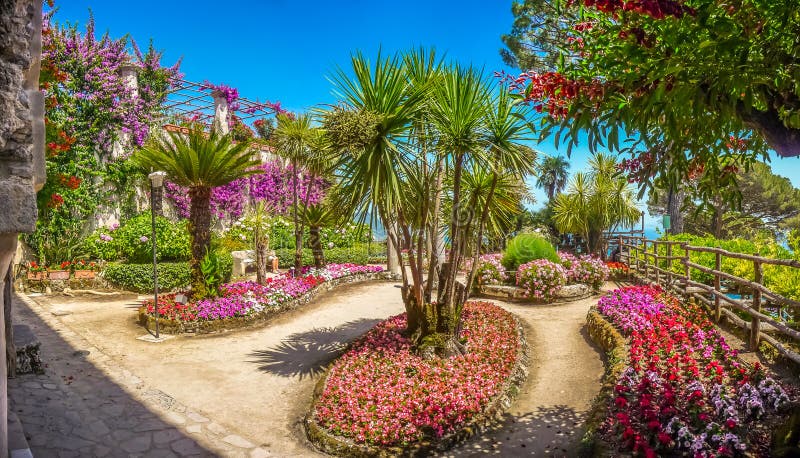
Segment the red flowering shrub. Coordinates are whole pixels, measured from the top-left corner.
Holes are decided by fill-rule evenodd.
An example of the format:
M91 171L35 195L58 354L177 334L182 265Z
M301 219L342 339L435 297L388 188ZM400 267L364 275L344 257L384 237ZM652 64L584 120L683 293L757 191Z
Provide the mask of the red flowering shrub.
M358 443L386 446L410 444L424 438L438 438L455 430L483 410L491 398L496 395L513 370L519 345L515 321L510 313L488 302L469 302L464 307L462 336L470 349L467 355L443 360L426 361L411 352L411 343L403 334L406 324L405 313L385 320L360 339L332 366L323 392L316 405L314 413L317 422L332 433L349 438Z

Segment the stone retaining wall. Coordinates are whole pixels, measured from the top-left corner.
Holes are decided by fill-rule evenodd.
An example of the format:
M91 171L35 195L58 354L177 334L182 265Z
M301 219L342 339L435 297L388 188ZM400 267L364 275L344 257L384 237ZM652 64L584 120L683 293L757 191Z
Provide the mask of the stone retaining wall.
M504 383L499 393L488 402L483 412L470 420L459 429L437 440L424 441L405 448L397 447L383 448L356 443L348 438L335 435L318 424L314 416L315 406L323 392L330 372L327 369L316 385L313 394L309 412L306 417L304 423L307 436L314 446L326 453L338 456L353 457L428 456L437 451L444 451L476 435L484 433L502 419L502 415L511 405L528 375L529 355L523 327L518 318L514 316L519 342L519 346L514 367L509 377Z
M593 292L590 286L582 283L578 283L564 286L553 300L549 301L528 297L525 294L525 289L517 286L509 285L482 285L478 286L477 296L487 298L499 299L512 302L522 302L534 304L556 304L570 302L587 298L591 296Z

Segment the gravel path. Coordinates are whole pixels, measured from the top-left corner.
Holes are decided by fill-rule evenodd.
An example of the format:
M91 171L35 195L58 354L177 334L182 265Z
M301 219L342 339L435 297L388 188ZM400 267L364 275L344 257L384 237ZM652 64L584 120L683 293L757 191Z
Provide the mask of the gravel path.
M36 298L37 302L22 301L15 311L18 321L30 324L43 343L43 358L49 365L45 376L21 376L9 384L9 395L28 434L35 456L137 455L146 456L220 455L227 456L320 456L305 439L301 423L309 403L312 389L324 366L338 355L346 342L362 334L380 320L403 311L397 284L384 282L343 286L318 298L316 302L278 318L266 327L212 336L178 337L156 344L135 340L145 332L134 323L135 301L88 302L77 298ZM523 318L532 357L530 377L499 429L459 447L446 456L476 456L490 454L506 456L569 455L579 437L583 417L598 389L603 370L601 357L582 331L586 313L595 298L557 306L499 304ZM61 441L61 437L78 437L80 441Z

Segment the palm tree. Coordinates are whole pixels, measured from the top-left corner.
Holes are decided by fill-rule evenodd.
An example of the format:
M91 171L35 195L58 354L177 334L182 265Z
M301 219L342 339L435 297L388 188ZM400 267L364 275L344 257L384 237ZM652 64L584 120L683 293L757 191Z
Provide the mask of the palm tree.
M277 119L277 125L272 133L271 138L277 153L290 161L292 169L293 203L293 217L295 237L295 252L294 275L299 275L302 268L302 241L303 229L299 220L298 177L300 167L312 154L311 145L315 140L316 135L312 123L312 117L308 114L293 116L286 114L278 114Z
M320 269L325 265L323 247L321 241L320 231L322 227L335 223L337 219L337 215L334 207L324 203L317 203L303 208L300 215L301 222L309 227L309 240L314 258L315 268Z
M537 186L545 191L550 201L564 189L567 183L569 163L563 156L547 156L542 161L537 182Z
M189 229L191 234L191 266L193 295L203 297L206 293L200 263L208 252L210 245L211 208L210 204L211 192L213 188L225 185L236 179L258 172L253 168L260 163L254 160L248 144L244 142L234 143L229 135L222 135L214 131L207 133L199 126L193 126L185 133L154 134L141 150L135 153L133 160L144 171L160 170L166 172L169 181L187 188L190 201Z
M624 177L616 175L616 163L613 157L597 153L589 161L591 171L587 173L578 173L573 176L566 193L558 194L555 199L553 218L557 229L561 232L581 235L587 243L589 252L596 253L601 249L603 232L620 225L630 226L640 219L641 212L637 206L634 193Z

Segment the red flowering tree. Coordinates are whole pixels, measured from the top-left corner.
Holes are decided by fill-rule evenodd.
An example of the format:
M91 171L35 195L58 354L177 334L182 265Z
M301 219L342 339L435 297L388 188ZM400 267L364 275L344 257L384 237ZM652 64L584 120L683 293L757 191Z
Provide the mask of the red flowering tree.
M603 148L632 153L635 159L661 145L657 160L645 155L636 165L635 174L649 184L656 175L675 182L701 170L700 194L731 185L735 169L765 158L770 147L783 157L800 156L800 86L796 82L800 74L799 17L795 14L797 5L794 0L720 2L716 0L525 0L514 5L516 19L511 33L503 38L509 48L505 53L506 60L527 72L509 80L542 114L545 132L557 130L556 143L564 139L571 148L586 131L591 150ZM746 152L730 146L730 137L749 140ZM624 141L630 138L638 139L631 144Z

